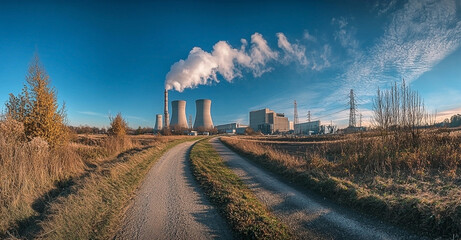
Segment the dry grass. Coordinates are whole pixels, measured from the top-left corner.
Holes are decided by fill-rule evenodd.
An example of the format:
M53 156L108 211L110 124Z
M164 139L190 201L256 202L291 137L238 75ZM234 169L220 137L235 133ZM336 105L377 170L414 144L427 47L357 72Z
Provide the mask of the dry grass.
M213 148L207 138L195 144L190 154L194 175L209 198L218 208L230 225L238 238L245 239L294 239L286 226L269 212L264 206L244 184L238 176L230 169L226 166L218 154Z
M276 144L264 142L250 141L246 139L226 137L222 138L223 142L269 169L309 189L314 190L339 202L378 216L392 222L410 227L419 232L424 232L430 236L457 237L461 236L461 156L461 135L428 131L416 137L402 133L383 135L379 137L361 137L357 135L345 141L335 141L306 145L304 153L299 148L294 151L286 144Z
M24 132L24 126L15 120L0 120L0 238L16 236L26 236L35 230L33 226L37 227L37 222L43 220L47 207L59 196L68 191L70 186L75 184L75 182L86 177L92 172L98 171L113 160L119 153L132 149L145 147L149 145L157 145L174 140L176 138L157 138L150 136L141 141L136 138L121 138L97 136L76 136L72 143L56 148L50 148L46 142L40 138L35 138L31 141L27 141Z

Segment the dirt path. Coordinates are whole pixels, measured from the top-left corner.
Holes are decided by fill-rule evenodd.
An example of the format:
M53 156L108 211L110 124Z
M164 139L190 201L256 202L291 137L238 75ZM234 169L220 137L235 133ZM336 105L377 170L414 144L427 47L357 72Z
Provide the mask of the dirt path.
M264 204L277 216L288 225L303 239L311 239L314 237L320 239L421 239L421 237L416 237L395 228L344 209L342 209L335 205L316 196L303 193L293 188L282 182L271 174L261 169L235 153L221 143L219 139L215 138L211 140L213 146L223 158L226 163L249 187Z
M223 239L232 239L232 234L225 221L221 218L216 209L212 207L205 197L195 180L191 172L189 158L189 152L193 142L187 142L179 145L168 151L152 168L148 173L144 181L127 211L123 220L121 228L114 239L212 239L216 238Z

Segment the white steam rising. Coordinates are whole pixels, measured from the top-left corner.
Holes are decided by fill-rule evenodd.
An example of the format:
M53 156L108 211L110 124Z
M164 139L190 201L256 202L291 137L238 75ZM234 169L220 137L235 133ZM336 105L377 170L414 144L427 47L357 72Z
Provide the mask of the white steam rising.
M308 62L305 55L305 47L297 44L290 44L283 33L277 33L278 45L284 54L283 58L279 59L280 53L271 49L262 35L258 33L254 33L251 37L251 45L247 51L248 42L244 39L241 40L242 45L239 49L234 48L224 41L220 41L215 44L211 53L205 51L198 47L194 47L190 52L186 60L181 60L172 65L170 70L166 76L165 87L168 90L174 89L180 92L187 88L193 88L199 85L205 85L214 81L219 82L217 75L219 73L225 80L230 82L237 77L242 77L242 70L251 71L256 78L266 72L271 71L271 68L266 66L269 61L281 61L285 63L292 61L296 61L305 66Z

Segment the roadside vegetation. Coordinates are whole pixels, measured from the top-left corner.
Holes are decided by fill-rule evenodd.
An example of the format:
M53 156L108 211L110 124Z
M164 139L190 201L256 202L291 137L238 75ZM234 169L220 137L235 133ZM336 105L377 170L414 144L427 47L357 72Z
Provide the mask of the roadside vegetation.
M194 144L190 154L194 175L213 204L217 206L220 212L225 218L232 228L238 238L245 239L292 239L293 237L286 226L273 216L244 184L237 175L232 172L224 163L221 158L211 145L208 138Z
M0 119L0 238L35 238L70 239L107 238L113 229L113 225L130 195L134 191L150 165L167 149L176 144L191 139L183 137L158 137L150 135L127 136L127 124L120 113L115 118L111 118L111 126L108 130L109 134L87 135L78 135L72 132L67 125L64 104L59 108L56 91L51 85L50 79L36 55L30 65L22 93L15 95L11 94L6 106L6 111Z
M271 171L307 189L315 191L336 201L416 231L434 237L457 238L461 237L461 135L459 131L441 128L435 129L425 127L431 121L431 117L425 112L422 100L403 83L400 90L396 86L386 91L379 91L375 100L374 111L375 128L372 132L351 134L343 137L322 138L322 141L305 143L293 142L298 147L292 148L286 138L282 143L254 140L250 138L223 137L222 141L228 146Z

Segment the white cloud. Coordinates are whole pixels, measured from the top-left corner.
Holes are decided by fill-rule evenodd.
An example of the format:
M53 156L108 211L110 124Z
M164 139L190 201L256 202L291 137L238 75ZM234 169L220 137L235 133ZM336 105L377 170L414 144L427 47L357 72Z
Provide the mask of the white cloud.
M390 15L390 22L386 25L383 36L365 53L355 58L354 61L338 79L343 81L341 89L332 95L345 94L353 87L357 95L373 96L379 84L386 86L395 81L399 81L402 77L409 83L415 80L426 72L431 70L434 66L460 46L461 40L461 22L457 17L455 2L451 0L440 1L436 0L410 0L399 10ZM342 26L347 26L347 22L337 23Z
M312 42L316 42L317 40L317 38L312 35L306 30L304 32L304 36L303 36L305 40L312 41Z
M295 43L291 44L283 33L277 33L278 41L278 47L282 49L284 53L284 55L283 62L288 63L294 61L298 62L300 65L307 66L308 64L307 57L306 59L305 52L306 50L304 46Z

